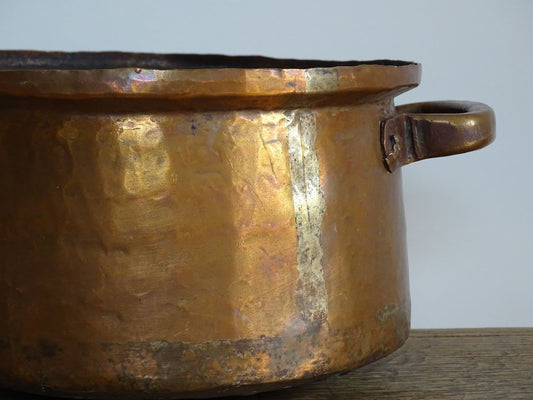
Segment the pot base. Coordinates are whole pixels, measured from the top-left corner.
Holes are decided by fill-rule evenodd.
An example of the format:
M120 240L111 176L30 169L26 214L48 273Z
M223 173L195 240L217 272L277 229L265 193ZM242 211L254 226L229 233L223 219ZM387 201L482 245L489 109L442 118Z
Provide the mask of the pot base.
M374 329L361 336L356 329L333 334L323 326L286 340L279 338L244 339L236 341L219 341L193 346L182 343L137 343L102 345L98 357L108 361L108 365L102 365L90 375L74 377L72 373L53 376L54 364L59 365L63 348L46 362L44 355L24 377L11 375L0 377L0 385L11 390L54 397L89 399L159 399L208 398L252 394L283 389L346 373L390 354L404 343L408 335L404 318L392 318L384 325L382 330ZM86 352L83 369L90 370L87 366L97 362L94 352ZM152 363L159 368L151 374L147 374ZM199 363L201 357L205 362Z

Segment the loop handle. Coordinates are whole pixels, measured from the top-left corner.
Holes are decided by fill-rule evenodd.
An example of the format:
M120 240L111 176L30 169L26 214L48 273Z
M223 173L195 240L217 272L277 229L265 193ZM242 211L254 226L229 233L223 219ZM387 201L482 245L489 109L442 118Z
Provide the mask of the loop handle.
M491 143L495 137L495 118L493 110L488 106L482 103L463 101L438 101L409 104L397 107L397 115L382 124L382 146L385 164L388 170L392 172L402 166L423 159L463 153L482 148Z

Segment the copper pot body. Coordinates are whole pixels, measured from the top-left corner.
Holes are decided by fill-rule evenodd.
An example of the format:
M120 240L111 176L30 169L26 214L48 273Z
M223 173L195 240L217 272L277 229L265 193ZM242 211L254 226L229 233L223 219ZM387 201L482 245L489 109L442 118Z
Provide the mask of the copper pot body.
M399 116L392 98L419 83L420 65L400 62L328 63L262 59L110 54L62 54L3 52L0 64L0 272L0 384L15 389L54 395L92 397L202 397L252 393L349 370L391 353L408 338L410 309L400 169L390 173L387 142L397 150L399 139L383 139L384 126ZM479 147L489 141L487 132Z

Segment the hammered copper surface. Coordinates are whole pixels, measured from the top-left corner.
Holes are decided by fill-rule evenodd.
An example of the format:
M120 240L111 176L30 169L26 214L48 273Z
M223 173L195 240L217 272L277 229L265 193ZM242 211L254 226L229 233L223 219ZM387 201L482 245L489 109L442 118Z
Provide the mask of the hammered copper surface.
M88 397L185 397L253 393L351 369L390 353L403 343L409 331L409 298L400 172L390 173L385 168L379 130L385 121L396 115L392 97L419 83L419 65L408 63L380 62L310 68L277 65L269 68L268 59L251 58L233 61L232 67L143 69L125 57L121 64L99 69L68 69L68 65L46 65L46 53L21 53L33 69L17 66L17 53L7 52L0 59L0 252L1 256L0 307L0 382L3 386L47 394Z

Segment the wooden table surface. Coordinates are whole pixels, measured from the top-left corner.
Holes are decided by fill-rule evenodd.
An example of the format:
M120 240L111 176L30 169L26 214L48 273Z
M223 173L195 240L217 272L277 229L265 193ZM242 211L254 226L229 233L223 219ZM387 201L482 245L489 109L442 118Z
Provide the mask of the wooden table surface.
M311 400L318 399L393 400L430 399L435 400L478 399L482 400L501 399L516 399L533 400L533 328L510 329L413 330L406 344L398 351L386 358L339 377L335 377L290 389L240 398L232 398L236 400ZM35 400L44 398L36 396L0 391L0 400Z

